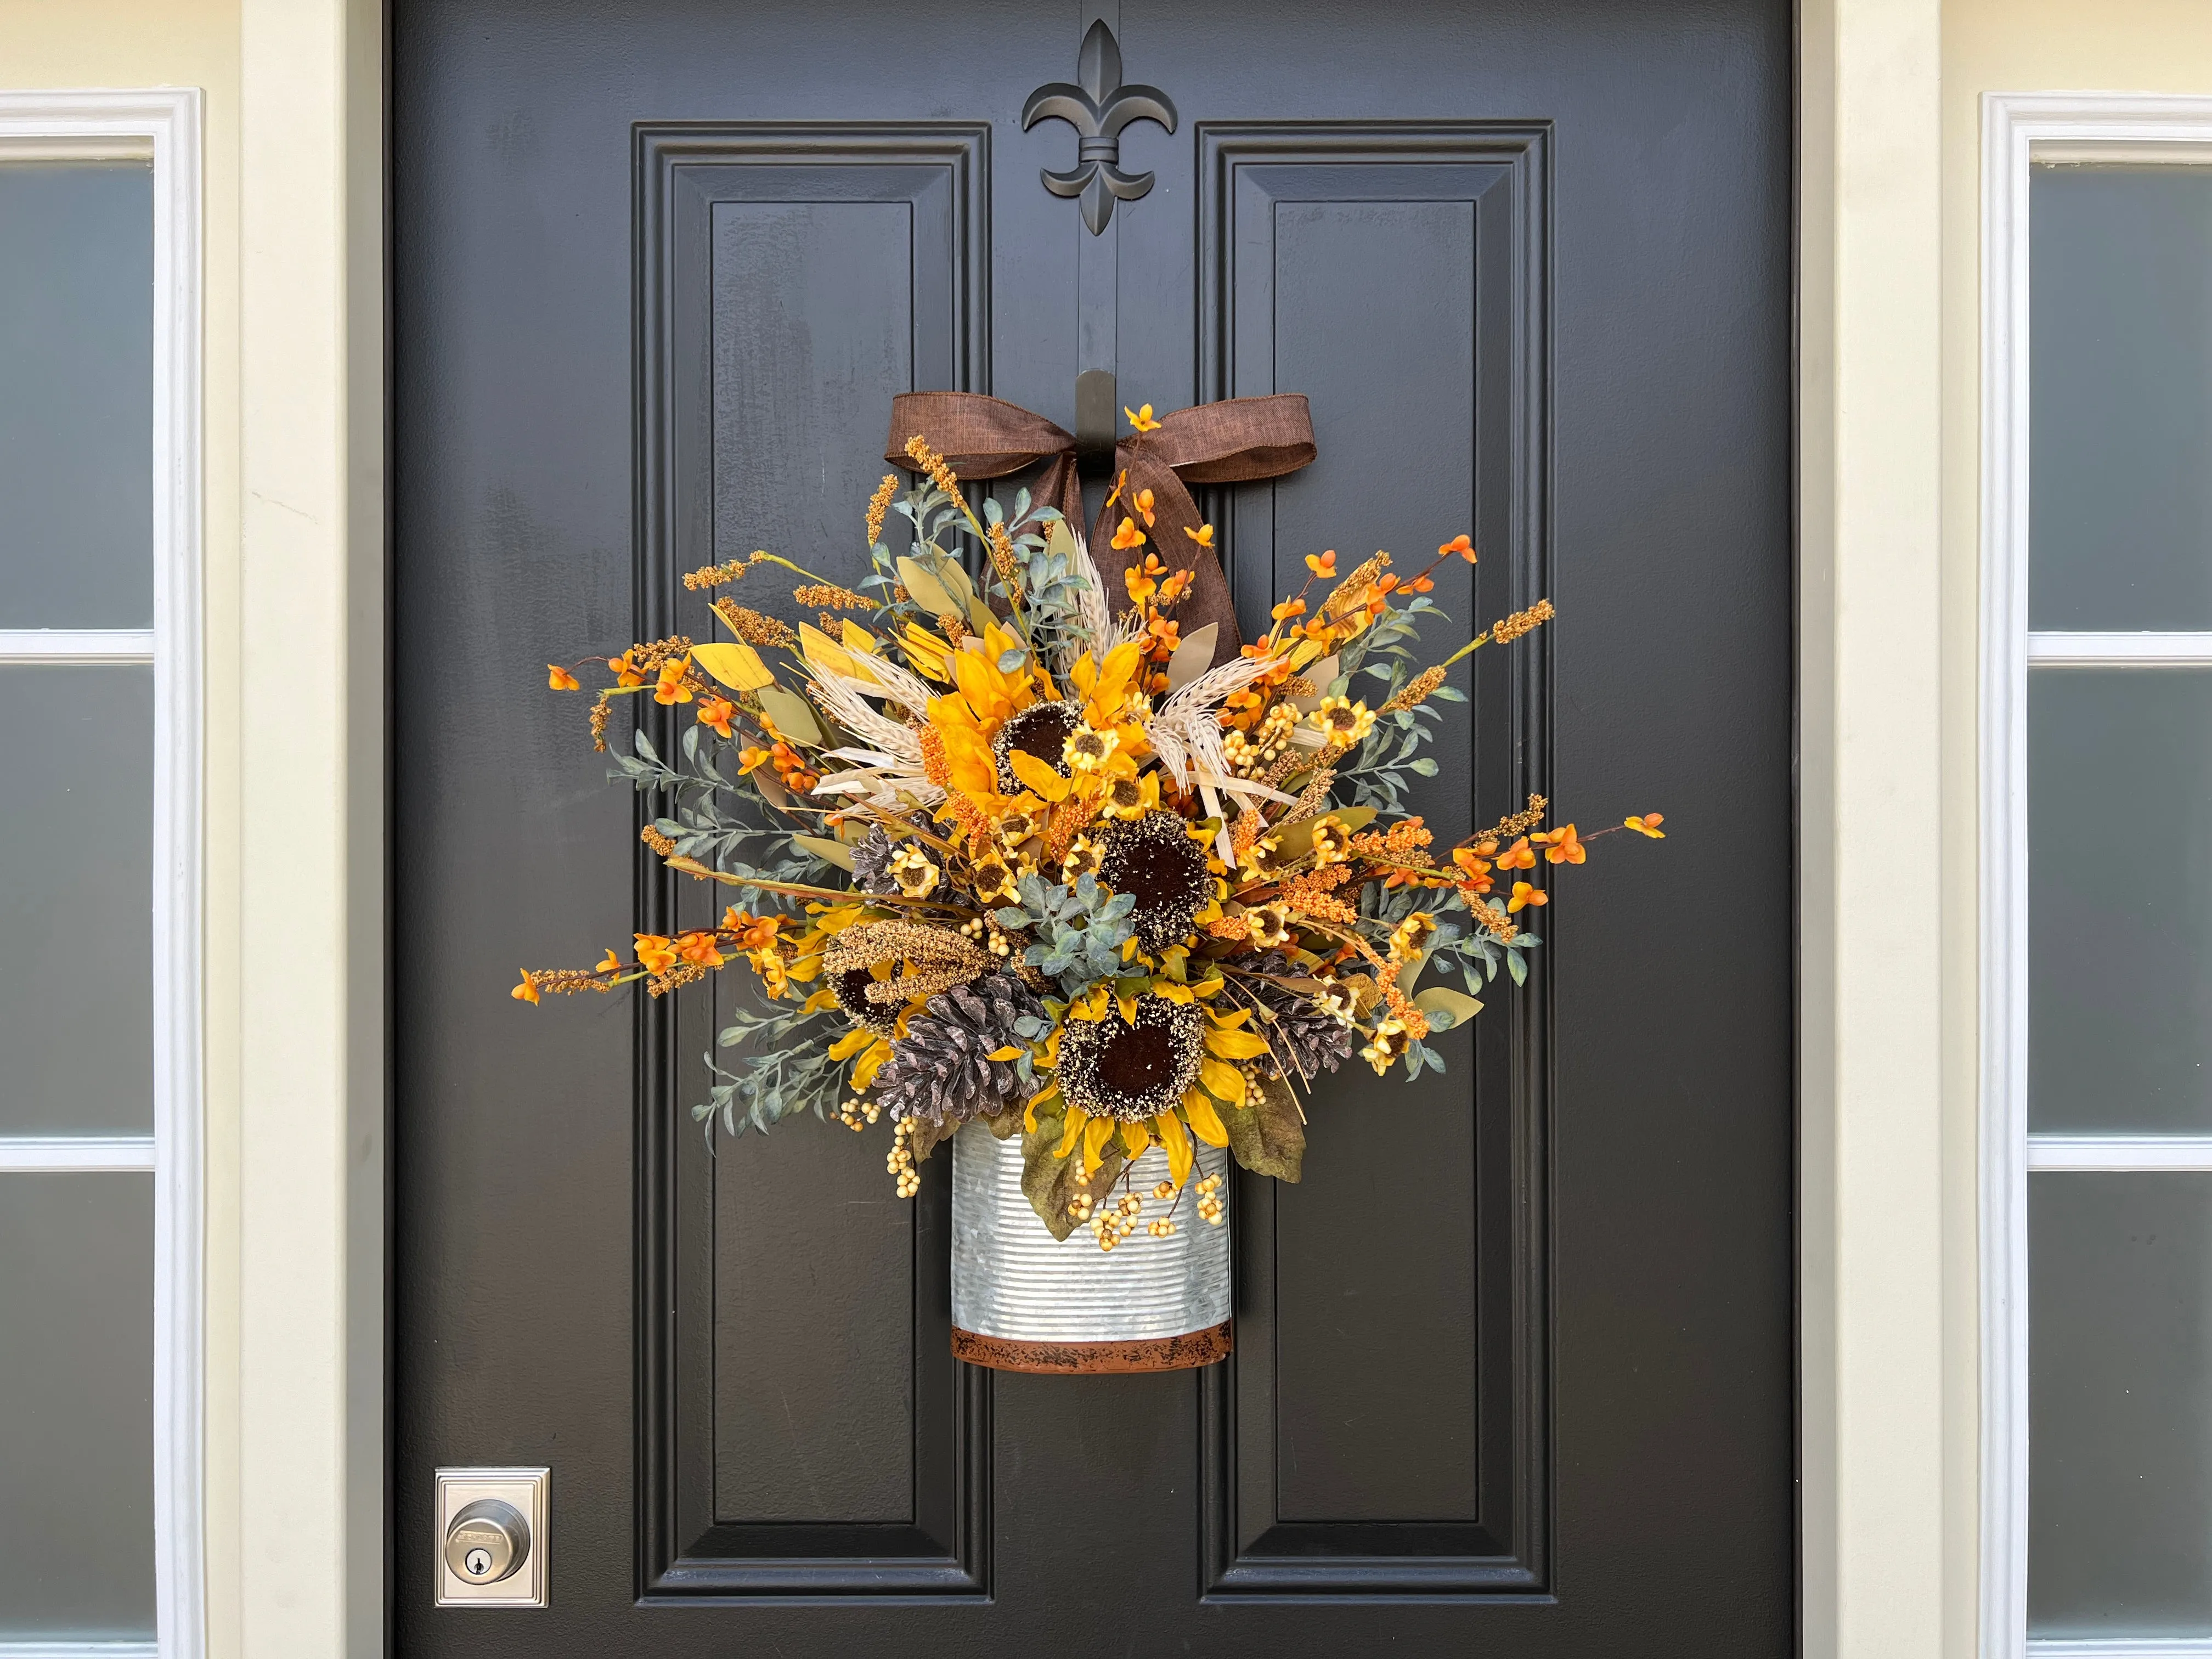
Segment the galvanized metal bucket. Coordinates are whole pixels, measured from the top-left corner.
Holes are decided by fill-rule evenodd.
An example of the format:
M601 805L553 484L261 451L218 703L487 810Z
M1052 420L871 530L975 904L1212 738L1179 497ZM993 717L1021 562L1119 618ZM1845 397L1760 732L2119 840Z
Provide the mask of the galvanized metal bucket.
M957 1358L994 1369L1045 1373L1152 1371L1206 1365L1226 1356L1231 1346L1230 1224L1211 1225L1198 1217L1195 1190L1187 1188L1172 1217L1176 1230L1165 1237L1150 1235L1142 1222L1109 1253L1102 1250L1090 1229L1079 1226L1064 1242L1053 1239L1021 1190L1022 1149L1018 1136L1000 1141L979 1124L960 1129L952 1142L952 1346ZM1144 1219L1167 1218L1169 1203L1150 1196L1170 1173L1165 1152L1155 1146L1133 1163L1127 1186L1146 1201ZM1193 1181L1226 1171L1227 1152L1200 1145Z

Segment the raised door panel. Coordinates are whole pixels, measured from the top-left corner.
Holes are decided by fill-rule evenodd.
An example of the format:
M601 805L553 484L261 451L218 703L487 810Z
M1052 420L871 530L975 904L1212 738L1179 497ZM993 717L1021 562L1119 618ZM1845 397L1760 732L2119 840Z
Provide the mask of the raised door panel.
M652 1595L978 1594L982 1587L988 1392L950 1359L944 1170L911 1205L890 1194L873 1147L812 1122L715 1146L684 1124L718 1079L781 1057L714 1048L741 985L724 979L713 1002L671 998L642 1011L639 1245L646 1277L639 1338L647 1407L641 1501L645 1585ZM980 375L988 307L979 203L988 188L988 129L975 125L715 124L641 127L637 135L642 513L637 582L645 636L719 637L721 629L683 574L766 547L795 554L829 581L857 581L866 569L857 509L882 468L854 435L882 426L891 396L914 389L965 389ZM641 856L638 879L653 930L706 925L726 897ZM814 619L781 581L763 575L735 597L786 623ZM656 709L641 722L663 754L681 759L684 723Z
M1546 1496L1543 964L1528 987L1474 1026L1436 1039L1446 1071L1380 1085L1357 1057L1316 1091L1306 1178L1295 1187L1240 1181L1238 1354L1209 1385L1207 1585L1212 1596L1524 1593L1543 1587ZM1207 124L1199 130L1200 380L1210 397L1303 392L1313 400L1330 463L1222 501L1246 628L1262 631L1272 597L1300 589L1305 557L1353 524L1368 540L1338 550L1340 569L1385 545L1410 577L1444 532L1472 532L1482 562L1442 564L1418 655L1439 661L1473 631L1544 592L1545 127L1469 123ZM1430 753L1438 766L1404 803L1440 829L1500 817L1547 787L1547 680L1541 635L1474 659L1470 702L1444 705Z

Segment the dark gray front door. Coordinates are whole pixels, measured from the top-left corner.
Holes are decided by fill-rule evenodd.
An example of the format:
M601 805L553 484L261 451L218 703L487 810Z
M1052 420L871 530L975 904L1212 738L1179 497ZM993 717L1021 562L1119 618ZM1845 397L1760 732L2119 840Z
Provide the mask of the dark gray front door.
M1090 11L1074 5L402 0L394 7L396 1279L393 1586L401 1656L1219 1655L1775 1656L1793 1642L1790 634L1790 11L1766 0L1109 5L1128 76L1166 93L1180 121L1127 129L1120 165L1157 179L1097 236L1038 176L1077 163L1067 125L1019 125L1031 89L1073 77ZM1315 1113L1304 1184L1237 1188L1237 1356L1201 1373L1056 1379L968 1370L948 1358L945 1170L896 1200L872 1139L805 1120L710 1152L689 1120L714 1011L596 998L531 1010L507 1000L517 964L582 961L679 902L636 856L635 808L582 737L583 702L544 691L545 662L707 623L678 572L762 546L851 573L893 393L918 387L989 391L1073 427L1078 371L1110 368L1131 406L1291 390L1310 395L1321 459L1297 476L1210 499L1248 622L1323 547L1417 555L1469 530L1485 557L1437 594L1459 633L1547 595L1561 616L1522 656L1491 651L1422 811L1455 834L1541 791L1583 826L1662 809L1673 836L1597 855L1557 883L1541 971L1443 1044L1450 1070L1413 1086L1347 1072ZM431 1473L441 1465L551 1467L549 1610L434 1609Z

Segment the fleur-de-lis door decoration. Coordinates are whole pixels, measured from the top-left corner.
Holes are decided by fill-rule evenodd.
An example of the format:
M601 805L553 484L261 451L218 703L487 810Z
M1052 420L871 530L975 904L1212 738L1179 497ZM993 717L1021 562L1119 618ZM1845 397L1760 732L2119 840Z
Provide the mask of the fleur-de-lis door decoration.
M1115 200L1136 200L1149 192L1155 179L1152 173L1130 174L1118 167L1120 133L1138 119L1153 119L1172 135L1177 125L1176 111L1165 94L1154 87L1121 83L1121 60L1118 42L1103 18L1093 22L1080 47L1078 84L1054 82L1041 86L1030 96L1022 115L1024 131L1045 118L1062 118L1077 130L1079 165L1066 172L1042 171L1042 183L1055 195L1079 198L1084 220L1093 234L1101 234L1110 221Z

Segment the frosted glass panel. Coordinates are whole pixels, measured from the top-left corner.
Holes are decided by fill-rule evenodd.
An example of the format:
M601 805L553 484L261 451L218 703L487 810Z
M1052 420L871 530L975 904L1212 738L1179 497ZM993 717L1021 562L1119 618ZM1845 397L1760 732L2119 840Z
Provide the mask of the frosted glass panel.
M153 201L149 164L0 164L0 629L148 628L152 623L151 523Z
M2092 1174L2069 1171L2030 1177L2031 1358L2029 1626L2033 1634L2118 1637L2212 1633L2212 1174Z
M2212 629L2212 167L2035 168L2031 188L2031 627L2039 629Z
M0 1134L149 1132L151 1126L151 997L152 671L147 667L0 667Z
M154 1623L152 1375L153 1182L149 1174L0 1174L0 1644L32 1637L120 1638L149 1635Z
M2030 1123L2033 1130L2212 1132L2212 670L2041 670L2029 675L2028 743L2030 869Z

